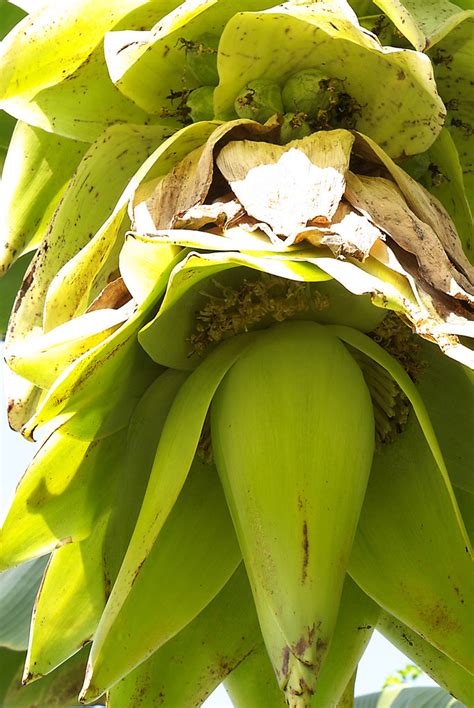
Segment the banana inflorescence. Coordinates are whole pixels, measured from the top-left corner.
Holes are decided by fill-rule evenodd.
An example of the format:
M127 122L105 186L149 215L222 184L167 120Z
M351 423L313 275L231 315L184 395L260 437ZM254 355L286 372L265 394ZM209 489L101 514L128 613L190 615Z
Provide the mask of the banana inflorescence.
M353 706L356 667L376 627L466 706L474 705L472 536L474 532L474 485L468 469L472 457L474 289L469 101L463 88L472 69L459 46L472 46L472 11L441 2L384 3L378 21L362 2L272 3L247 0L238 7L229 0L170 3L124 0L30 3L25 0L0 32L0 149L7 148L0 191L0 274L11 313L5 340L10 425L30 440L46 425L48 433L19 484L1 531L0 567L4 572L38 557L50 555L34 607L20 690L17 678L5 690L5 705L49 700L58 685L68 685L67 702L81 677L80 701L111 706L199 706L222 681L238 708L340 708Z

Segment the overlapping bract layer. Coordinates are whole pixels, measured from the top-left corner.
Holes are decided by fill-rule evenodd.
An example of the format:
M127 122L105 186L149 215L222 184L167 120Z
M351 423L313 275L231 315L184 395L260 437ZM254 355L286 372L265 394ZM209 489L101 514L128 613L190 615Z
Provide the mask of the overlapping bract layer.
M4 568L52 552L33 618L24 679L83 670L81 646L92 641L82 699L98 699L104 691L112 708L136 704L199 705L226 675L236 704L280 705L274 671L290 705L351 705L356 665L376 624L467 706L474 701L469 602L474 595L470 541L474 508L470 478L472 393L464 364L472 364L472 220L463 183L469 184L469 99L455 75L467 81L470 13L448 3L379 3L387 26L376 39L374 18L362 19L364 3L243 3L218 0L195 2L109 2L106 13L100 4L79 0L58 11L50 2L33 9L1 46L0 106L21 119L11 140L0 197L5 229L2 245L2 270L22 254L38 248L19 292L7 339L11 423L29 437L45 423L54 427L23 479L3 528L2 561ZM309 117L310 136L284 145L281 114L262 124L234 118L235 97L252 91L253 80L270 79L278 92L292 75L308 68L323 72L332 112ZM214 119L192 123L187 100L203 79L186 54L200 46L204 30L212 35L218 74L205 89L212 98ZM384 316L393 309L423 338L436 342L418 349L407 329ZM359 448L364 461L357 473L354 461ZM355 407L355 387L365 401Z

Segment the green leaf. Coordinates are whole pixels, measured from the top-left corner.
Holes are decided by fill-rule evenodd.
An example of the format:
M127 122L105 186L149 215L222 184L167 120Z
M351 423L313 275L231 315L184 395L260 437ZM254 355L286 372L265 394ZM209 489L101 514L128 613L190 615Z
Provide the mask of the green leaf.
M48 3L39 5L3 42L0 49L0 61L2 65L2 72L0 80L0 100L6 103L20 99L27 100L37 94L40 90L59 83L72 74L77 67L87 58L101 41L105 33L111 29L127 14L144 3L146 0L110 0L106 13L101 4L91 0L70 0L66 6Z
M86 652L81 651L58 669L42 679L25 686L21 685L21 671L16 675L10 685L3 706L10 708L23 708L37 706L44 708L81 708L77 698L85 670Z
M56 418L58 423L70 420L69 429L74 436L86 440L92 440L117 431L126 426L135 406L145 391L162 369L151 360L138 343L136 336L154 303L164 289L167 273L156 283L155 290L143 305L129 320L102 343L98 345L71 364L56 381L23 431L26 437L31 437L35 429Z
M119 91L110 80L103 54L103 47L101 44L66 80L40 91L31 100L20 104L8 104L12 114L33 125L69 138L90 143L98 139L103 132L114 124L150 125L158 122L162 124L168 122L158 117L151 117ZM172 132L173 125L167 132Z
M194 88L199 85L187 66L186 54L182 40L192 41L205 33L219 35L228 20L238 11L265 9L273 4L268 0L241 0L237 9L234 0L202 0L198 3L186 0L177 7L175 3L166 3L167 15L165 21L159 20L149 32L111 32L106 36L104 44L105 55L111 78L122 92L149 113L160 115L174 114L176 109L176 101L169 100L170 92ZM179 119L174 118L175 124L179 127Z
M427 4L426 0L374 0L375 4L379 6L387 17L394 23L397 28L412 44L418 51L425 51L440 40L469 15L468 11L462 11L459 7L448 0L431 0Z
M125 322L130 315L131 307L126 305L116 309L108 308L93 310L60 325L43 335L20 344L10 351L8 363L11 370L40 387L47 389L52 386L60 374L71 364L84 354L105 340Z
M12 268L0 280L0 339L4 340L7 329L8 323L12 309L26 271L31 261L32 255L26 255L16 262Z
M0 663L1 669L0 678L0 705L5 707L5 695L10 685L17 675L21 678L21 673L25 658L24 652L14 651L3 648L0 648Z
M12 401L9 421L17 429L29 421L24 430L25 436L31 436L35 427L49 421L63 411L62 421L67 419L85 405L88 414L81 418L75 431L75 435L92 439L101 431L101 435L117 430L126 424L136 402L160 370L152 364L135 339L136 333L149 318L150 312L165 289L174 260L170 252L170 262L164 271L161 259L159 277L133 317L104 343L81 357L62 374L39 407L35 399L31 411L29 395L23 395L24 380L18 382L19 393L14 389L9 397ZM210 121L189 126L162 144L141 166L127 186L104 229L126 205L128 201L143 179L153 179L168 173L171 168L191 150L203 143L219 125ZM30 321L39 321L42 317L41 310L34 301L27 303L23 326L24 333L30 334ZM47 255L43 248L42 262L45 267L49 266ZM50 274L40 274L39 290L44 279L48 281ZM100 375L100 386L95 385L96 375Z
M382 611L378 621L377 628L396 648L409 657L439 685L468 706L474 704L474 676L437 649L410 628L386 612Z
M67 76L67 80L61 75L59 81L45 88L41 82L34 96L29 100L25 97L9 101L9 110L18 117L36 126L63 135L90 142L94 141L106 128L115 123L150 124L162 119L149 115L116 88L110 78L104 58L103 35L106 30L105 26L102 31L98 31L96 46L84 56L80 53L70 67L74 70ZM166 3L161 0L150 2L141 0L134 3L128 3L130 12L122 13L120 22L114 24L115 29L137 30L150 27L166 12L176 6L176 2ZM57 28L58 40L69 30L64 24ZM63 61L70 48L70 42L64 49L61 44L60 56ZM80 3L76 2L70 17L74 22L74 13L81 12ZM171 126L172 130L180 126L173 120L164 120ZM33 8L33 13L38 21L38 8ZM91 37L90 28L87 33L87 38ZM126 7L122 1L122 10Z
M473 131L472 118L474 111L474 99L472 94L473 66L472 58L474 50L474 16L470 17L456 27L431 49L428 54L434 67L435 78L438 91L448 109L446 126L451 133L457 148L466 183L466 191L470 204L471 211L474 211L474 184L473 180L474 164L474 152L472 136Z
M426 363L426 367L417 383L417 387L426 406L444 457L452 484L474 494L474 482L471 463L474 458L474 440L472 434L472 422L474 418L474 388L469 378L469 370L462 365L440 354L436 347L426 342L422 342L421 360Z
M459 487L454 487L457 499L461 513L467 532L472 544L474 544L474 493L465 490Z
M30 277L18 301L18 306L12 322L12 329L7 344L7 357L9 344L35 335L45 322L49 329L67 320L71 306L76 315L77 290L89 292L91 283L73 283L70 295L61 302L58 313L52 292L44 315L46 293L58 271L88 243L112 213L119 197L136 170L162 139L162 129L121 126L114 126L107 131L88 151L71 181L50 225L47 238L40 248L31 266ZM120 157L121 170L111 171L110 164ZM62 314L65 304L68 313Z
M261 706L270 706L274 708L284 708L287 704L283 693L278 685L273 667L269 658L263 642L260 646L248 656L229 674L224 683L226 691L231 699L234 708L247 708Z
M466 707L447 693L443 689L434 687L402 687L386 689L381 693L375 693L364 696L355 697L354 708L412 708L415 706L418 708L464 708Z
M323 663L321 673L318 679L316 693L320 707L338 705L343 696L345 688L350 682L360 660L369 642L380 616L381 608L368 597L350 577L346 574L334 636L330 645L328 653Z
M242 563L232 577L220 592L194 620L143 663L109 691L108 704L110 708L127 708L135 704L138 695L145 705L152 705L158 696L171 706L199 706L235 666L237 673L257 652L266 656L251 591L243 564ZM266 661L271 673L269 679L274 685L272 697L285 703L276 683L275 678L267 657ZM271 705L260 702L254 706ZM245 708L250 708L251 703L245 702Z
M349 569L350 574L363 590L385 609L467 670L472 671L472 640L474 624L468 598L474 596L474 582L469 541L453 493L434 460L416 418L412 412L405 430L391 443L375 452L372 470L354 542Z
M92 638L106 604L106 598L103 565L103 540L107 518L107 513L95 524L91 535L82 541L67 544L54 551L51 557L36 600L24 674L28 682L34 681L49 673L82 648Z
M16 123L16 120L8 114L1 110L0 111L0 149L5 150L5 155Z
M76 439L70 433L70 426L66 425L55 432L43 443L19 484L16 494L1 531L1 567L7 567L49 552L69 541L76 541L86 538L92 531L98 518L110 506L116 477L125 446L125 437L122 431L114 435L91 442Z
M101 628L101 636L105 637L119 615L133 586L135 576L150 552L178 497L191 467L209 405L220 382L229 368L251 340L251 334L228 341L209 355L199 368L191 374L181 387L173 402L161 435L145 497L132 538L110 597Z
M241 560L240 550L216 470L195 460L180 494L166 522L145 559L137 564L133 585L129 588L120 583L120 574L113 588L110 603L103 613L92 644L84 693L89 701L98 696L148 657L196 617L218 593L233 574ZM113 605L121 597L122 605L117 614ZM109 607L112 607L112 621L109 620Z
M0 273L34 244L38 244L44 237L53 212L65 187L85 153L88 145L60 137L20 122L16 128L10 143L4 167L0 189L0 216L3 225L1 237Z
M109 592L115 581L133 532L146 489L161 433L172 403L179 389L187 377L186 373L169 369L156 378L141 398L134 411L128 427L125 455L119 470L119 476L105 538L104 547L105 570Z
M2 599L0 611L0 646L19 651L26 649L28 645L28 639L34 602L46 564L47 559L41 558L11 569L3 571L0 575L0 595Z
M0 40L2 40L19 21L24 18L26 13L18 7L6 0L0 0Z
M397 383L410 402L426 441L431 451L432 456L436 463L441 478L444 482L446 491L453 505L456 514L456 508L455 499L445 462L434 430L423 400L417 388L400 363L371 339L363 334L353 329L336 325L329 325L329 329L333 331L343 341L361 352L376 362L388 372ZM462 534L462 523L460 523L461 532Z

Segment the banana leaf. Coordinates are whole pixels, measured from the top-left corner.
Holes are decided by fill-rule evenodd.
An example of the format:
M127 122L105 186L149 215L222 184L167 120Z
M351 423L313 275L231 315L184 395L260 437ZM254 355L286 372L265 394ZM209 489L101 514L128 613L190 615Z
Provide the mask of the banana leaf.
M2 40L19 21L24 18L26 13L18 7L6 0L0 0L0 40Z
M2 706L10 708L23 708L37 706L45 708L80 708L78 695L85 668L86 650L82 650L59 668L40 681L36 681L26 686L21 685L22 667L15 673L6 693Z
M362 696L356 697L354 701L354 708L415 708L457 708L467 708L441 688L431 687L403 687L386 689L380 693L375 693Z
M34 602L46 564L47 558L39 558L17 567L6 570L0 574L0 595L1 599L0 612L0 646L17 651L25 650L27 648L29 631Z
M23 257L18 261L15 264L4 277L0 279L0 341L5 338L11 311L18 291L20 287L27 269L31 261L32 254Z

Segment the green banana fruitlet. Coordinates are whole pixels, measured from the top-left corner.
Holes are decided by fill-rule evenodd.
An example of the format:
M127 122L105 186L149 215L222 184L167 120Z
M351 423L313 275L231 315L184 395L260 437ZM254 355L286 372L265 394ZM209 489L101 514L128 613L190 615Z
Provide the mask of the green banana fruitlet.
M321 0L317 2L251 0L93 0L0 2L0 294L9 424L27 439L40 438L39 448L21 480L0 532L2 604L0 702L4 706L105 704L111 708L198 708L221 682L238 708L474 705L473 621L474 445L474 272L472 98L474 9L469 0ZM358 663L376 627L442 687L387 689L377 695L353 698Z

